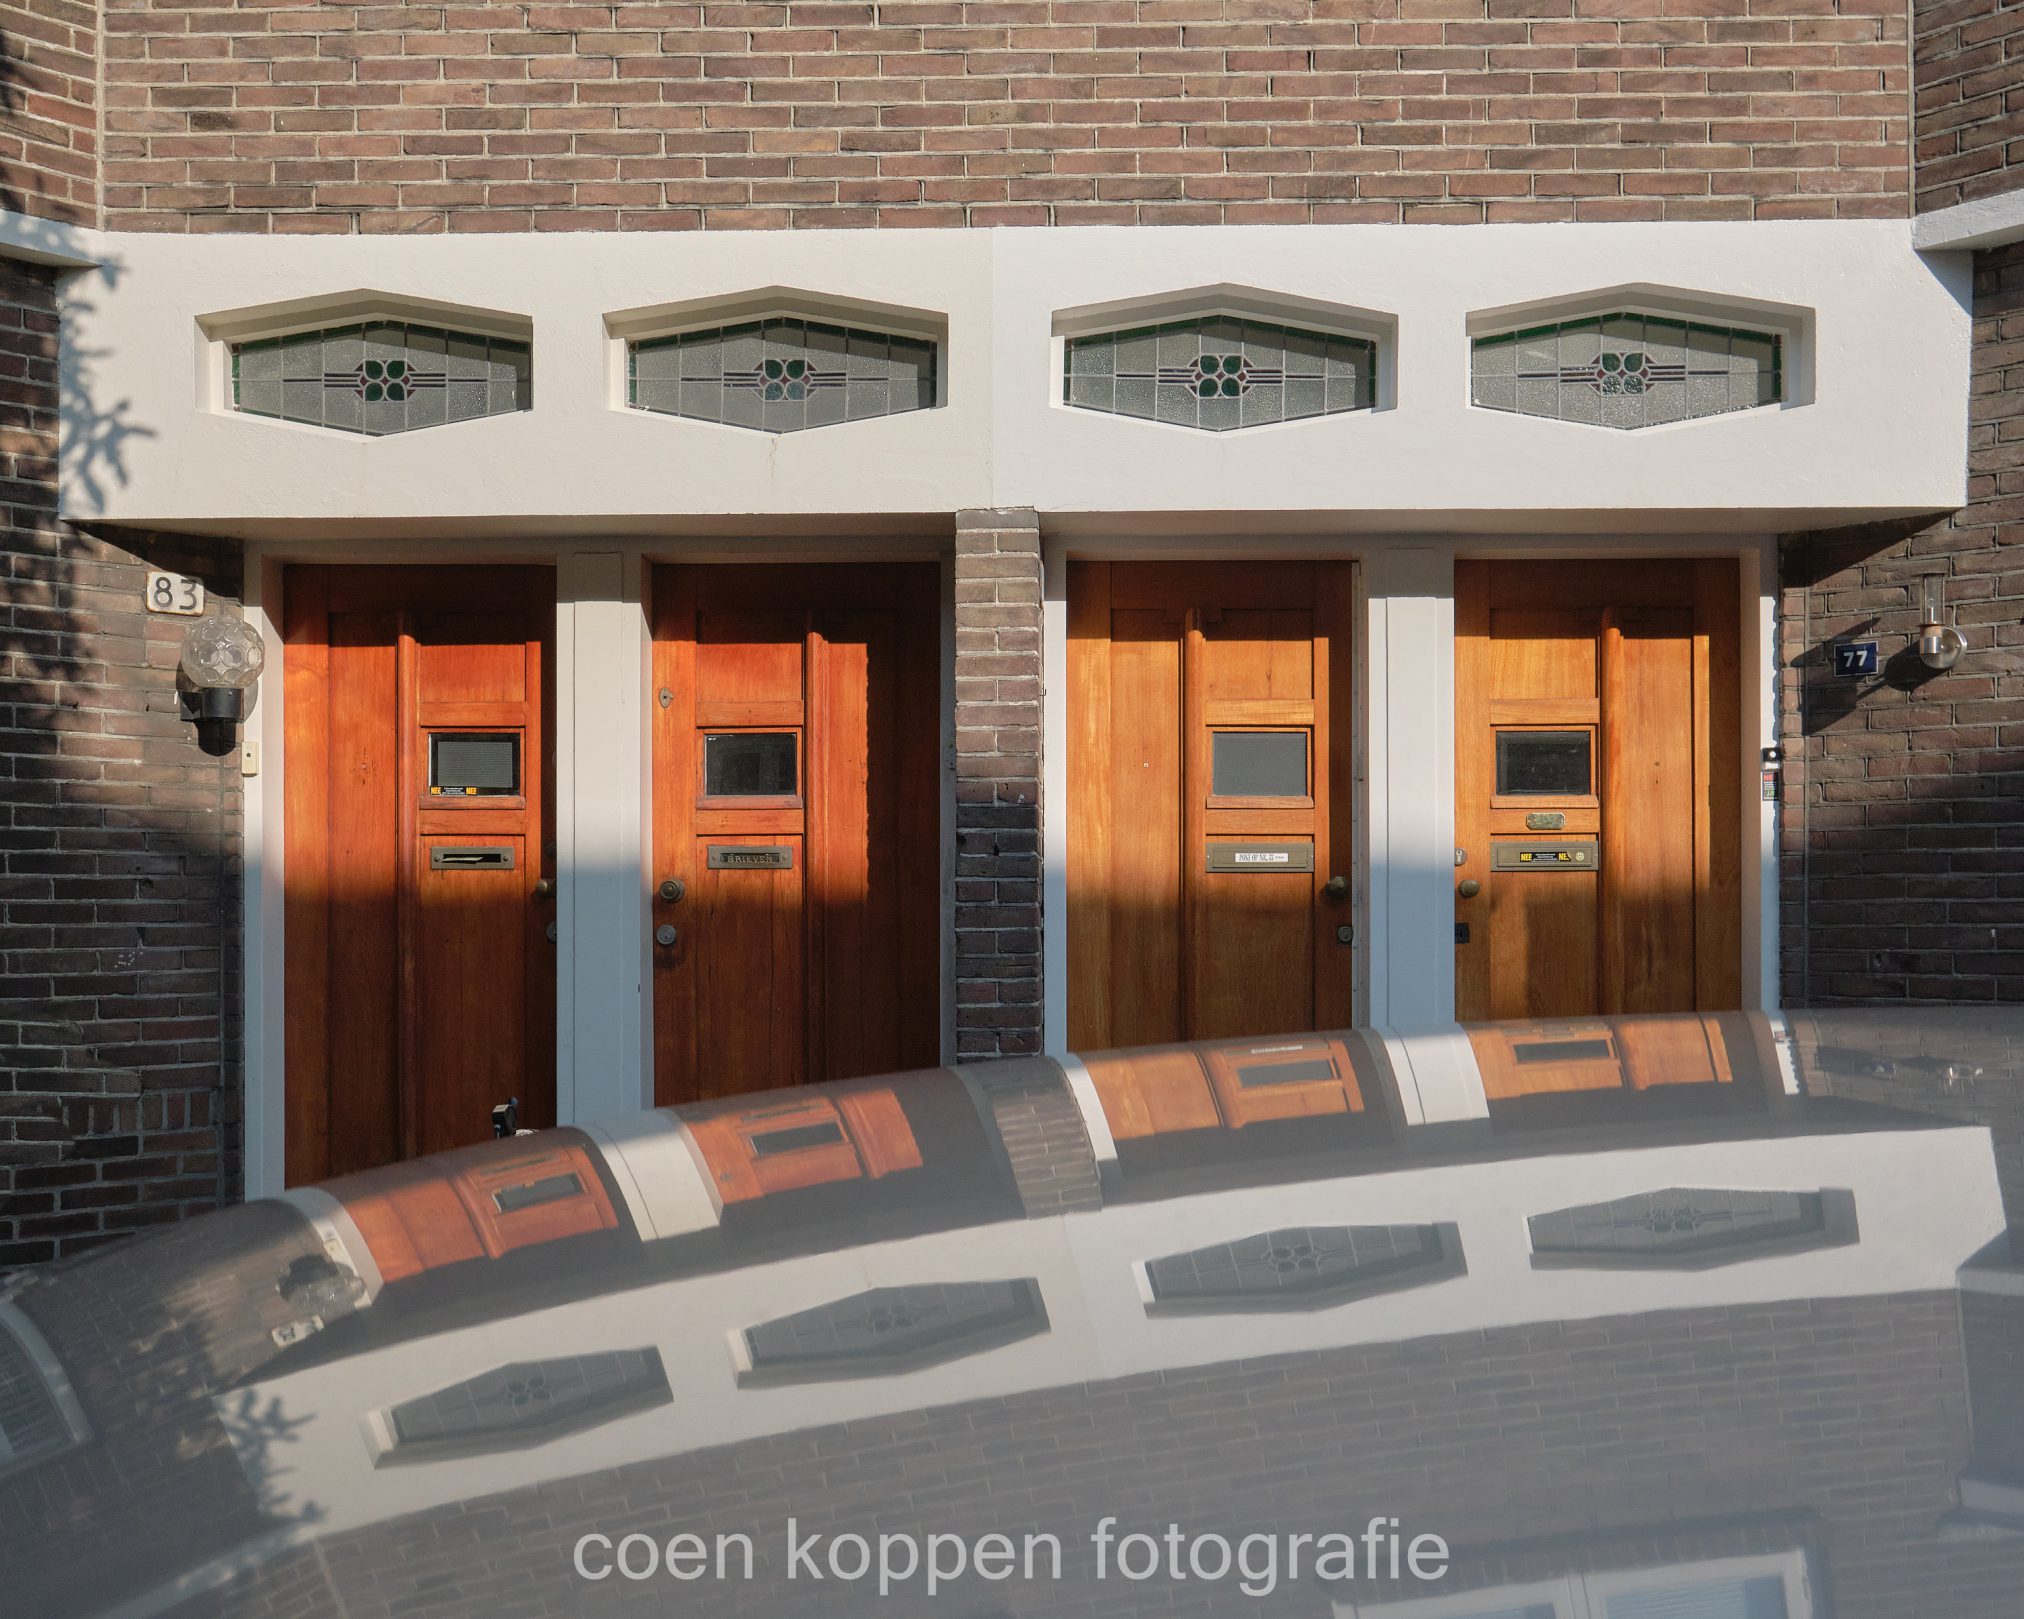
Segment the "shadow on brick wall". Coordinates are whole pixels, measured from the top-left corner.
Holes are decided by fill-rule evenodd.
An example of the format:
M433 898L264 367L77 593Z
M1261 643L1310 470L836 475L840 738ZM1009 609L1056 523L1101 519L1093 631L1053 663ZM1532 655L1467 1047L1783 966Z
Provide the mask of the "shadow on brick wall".
M205 541L78 530L59 516L59 418L63 476L87 491L124 477L123 443L144 429L93 401L91 352L64 358L73 397L58 389L58 271L43 264L0 263L0 526L0 859L0 1267L45 1260L214 1206L238 1185L226 1137L237 1103L238 787L236 773L201 753L177 709L174 675L186 621L146 614L141 599L149 566L199 574L228 613L239 595L237 549ZM118 264L68 275L60 294L68 311L89 311L91 288L124 272ZM69 246L51 225L49 247Z

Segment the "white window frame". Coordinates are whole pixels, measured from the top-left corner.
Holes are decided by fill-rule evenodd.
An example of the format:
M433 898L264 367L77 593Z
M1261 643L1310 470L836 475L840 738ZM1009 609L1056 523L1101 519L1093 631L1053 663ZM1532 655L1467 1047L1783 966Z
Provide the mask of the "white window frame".
M1783 1583L1787 1619L1815 1619L1806 1552L1796 1549L1789 1552L1583 1573L1577 1572L1543 1581L1483 1588L1439 1596L1373 1604L1332 1603L1333 1619L1464 1619L1532 1607L1551 1607L1556 1619L1606 1619L1609 1598L1685 1585L1777 1576Z

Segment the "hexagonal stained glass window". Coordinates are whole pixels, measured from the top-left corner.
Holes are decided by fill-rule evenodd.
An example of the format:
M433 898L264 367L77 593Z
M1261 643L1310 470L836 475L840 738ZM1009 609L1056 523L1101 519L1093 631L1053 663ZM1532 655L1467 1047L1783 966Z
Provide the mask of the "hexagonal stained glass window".
M1463 1271L1458 1234L1451 1225L1381 1225L1284 1228L1148 1261L1145 1273L1156 1304L1227 1308L1247 1306L1272 1308L1333 1303L1442 1279Z
M375 436L517 412L531 408L531 346L525 342L397 321L373 321L232 345L233 408L244 413Z
M1065 340L1064 400L1072 407L1213 431L1220 431L1374 408L1376 390L1377 344L1367 340L1220 314Z
M1628 430L1775 404L1783 400L1782 342L1778 334L1635 313L1617 313L1560 322L1476 339L1472 346L1472 402L1478 407Z
M937 403L939 346L929 340L783 316L632 342L628 349L628 403L636 409L770 432L787 432L932 408Z

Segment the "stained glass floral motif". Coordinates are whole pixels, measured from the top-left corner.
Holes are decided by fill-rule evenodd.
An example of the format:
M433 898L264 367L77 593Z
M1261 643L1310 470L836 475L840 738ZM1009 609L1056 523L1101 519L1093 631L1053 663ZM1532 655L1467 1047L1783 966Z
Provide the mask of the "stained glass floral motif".
M938 346L931 341L782 316L632 343L628 353L628 402L637 409L772 432L786 432L931 408L937 403Z
M377 436L522 411L531 407L531 350L526 342L382 320L233 345L232 352L233 405L244 413Z
M1226 316L1211 316L1066 340L1064 396L1069 406L1214 431L1372 408L1375 401L1376 345L1368 340Z
M1783 399L1782 342L1776 334L1631 313L1617 313L1542 326L1475 340L1472 355L1472 400L1479 407L1623 429L1701 418L1776 403Z

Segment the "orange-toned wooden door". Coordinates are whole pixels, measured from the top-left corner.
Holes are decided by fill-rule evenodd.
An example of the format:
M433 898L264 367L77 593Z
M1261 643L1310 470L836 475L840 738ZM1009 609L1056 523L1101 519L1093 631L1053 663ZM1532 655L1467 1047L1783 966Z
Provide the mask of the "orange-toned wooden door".
M1350 694L1353 577L1350 564L1285 562L1184 564L1074 562L1069 573L1069 1039L1081 1050L1348 1026L1353 1016Z
M1457 811L1457 1009L1464 1020L1728 1009L1740 1001L1740 575L1735 559L1700 560L1460 562L1456 567Z
M550 633L554 578L546 568L300 566L286 572L284 609L287 1162L291 1182L313 1180L488 1139L492 1107L517 1097L523 1126L554 1122L555 952L546 932L553 917Z
M933 1064L939 1054L939 653L937 572L932 564L662 567L655 572L654 1000L656 1096L661 1105Z

